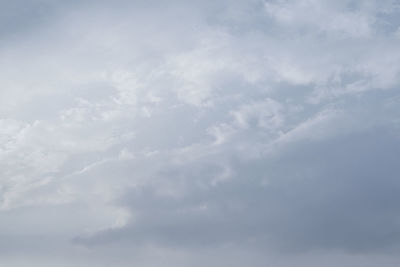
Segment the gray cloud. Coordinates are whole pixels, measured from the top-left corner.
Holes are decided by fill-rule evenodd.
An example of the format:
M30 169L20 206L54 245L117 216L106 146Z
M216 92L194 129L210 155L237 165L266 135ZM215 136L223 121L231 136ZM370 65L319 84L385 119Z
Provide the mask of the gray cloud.
M27 1L1 2L0 23L1 48L0 133L0 264L11 266L131 266L132 261L141 266L240 266L246 265L257 266L319 266L328 261L334 266L395 266L399 244L398 182L399 126L399 6L396 1L229 1L87 1Z
M130 225L121 229L107 230L87 239L77 239L91 245L122 241L142 244L148 242L158 242L170 244L174 246L217 246L231 243L238 244L259 245L287 251L299 251L314 249L331 249L361 252L383 252L388 249L398 249L399 238L398 213L397 205L399 185L397 179L398 168L396 158L400 148L397 134L387 129L374 130L336 137L321 141L303 141L284 149L278 156L262 158L248 162L233 159L225 169L217 163L198 162L161 172L159 179L168 179L151 186L129 190L123 203L131 209L136 219ZM221 179L228 168L232 174L229 180L214 184L212 179ZM157 191L171 187L182 192L172 195ZM211 180L208 185L204 183L207 179Z

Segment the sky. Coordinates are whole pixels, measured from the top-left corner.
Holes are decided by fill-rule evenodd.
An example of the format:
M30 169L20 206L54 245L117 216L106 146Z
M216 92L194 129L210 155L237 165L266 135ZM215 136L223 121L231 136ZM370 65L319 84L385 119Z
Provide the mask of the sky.
M396 0L207 0L199 1L167 0L80 0L62 1L40 0L0 0L0 266L15 267L133 267L225 267L338 267L394 267L400 264L400 2Z

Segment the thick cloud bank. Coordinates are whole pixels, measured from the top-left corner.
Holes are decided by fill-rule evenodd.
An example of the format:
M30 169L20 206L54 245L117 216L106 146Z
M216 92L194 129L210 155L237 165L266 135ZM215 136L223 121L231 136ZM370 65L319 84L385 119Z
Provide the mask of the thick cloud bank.
M36 266L139 266L212 266L278 266L398 266L400 247L400 4L396 1L307 0L137 1L75 1L19 0L0 2L0 197L0 265L15 267Z

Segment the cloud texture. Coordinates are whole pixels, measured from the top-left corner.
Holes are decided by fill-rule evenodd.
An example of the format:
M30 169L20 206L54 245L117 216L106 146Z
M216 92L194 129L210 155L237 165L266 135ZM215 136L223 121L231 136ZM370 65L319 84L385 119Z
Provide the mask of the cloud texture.
M20 0L0 2L0 71L0 265L15 267L34 266L253 266L397 266L400 246L400 182L399 178L400 130L400 4L396 1L305 0L237 1L233 0L211 1L73 1Z

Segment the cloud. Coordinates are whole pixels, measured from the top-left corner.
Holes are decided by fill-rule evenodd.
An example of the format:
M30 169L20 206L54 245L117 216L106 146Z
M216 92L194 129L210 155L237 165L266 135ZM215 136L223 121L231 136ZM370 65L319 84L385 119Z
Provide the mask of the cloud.
M9 266L87 266L128 265L133 262L147 266L159 266L160 262L176 266L198 265L221 266L265 266L266 262L275 266L319 266L329 258L333 265L352 266L363 263L389 266L398 259L395 255L399 248L398 192L396 156L399 152L399 58L398 19L399 7L395 1L218 1L188 2L122 1L73 1L65 4L43 1L18 1L3 5L0 15L2 43L0 47L2 78L0 82L0 206L1 264Z
M157 171L158 175L150 175L153 179L150 184L129 189L123 199L123 205L130 209L135 219L127 227L113 230L106 230L87 238L79 238L78 241L91 245L122 241L135 244L158 243L176 246L219 246L223 244L258 244L263 247L287 251L306 251L314 249L331 249L356 252L382 252L388 249L398 249L398 231L396 206L398 191L397 176L398 170L395 157L399 149L399 139L388 129L383 128L348 134L344 133L321 139L308 139L307 136L293 141L271 155L246 160L238 156L226 162L226 158L233 157L228 151L219 151L217 155L208 155L190 162L186 160L176 165L167 164ZM315 126L307 129L311 133ZM214 184L215 178L221 182Z

